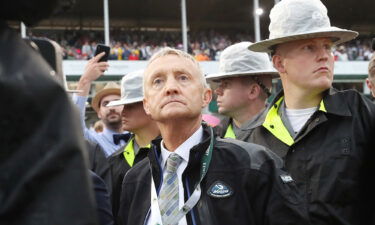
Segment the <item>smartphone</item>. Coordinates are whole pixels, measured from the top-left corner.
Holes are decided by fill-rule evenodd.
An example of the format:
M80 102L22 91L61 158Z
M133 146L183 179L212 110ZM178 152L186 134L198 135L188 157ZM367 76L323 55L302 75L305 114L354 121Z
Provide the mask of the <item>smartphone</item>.
M105 55L100 58L99 61L100 62L104 62L108 60L108 58L110 51L110 47L105 45L99 44L98 44L96 48L95 55L95 56L101 53L101 52L105 52Z

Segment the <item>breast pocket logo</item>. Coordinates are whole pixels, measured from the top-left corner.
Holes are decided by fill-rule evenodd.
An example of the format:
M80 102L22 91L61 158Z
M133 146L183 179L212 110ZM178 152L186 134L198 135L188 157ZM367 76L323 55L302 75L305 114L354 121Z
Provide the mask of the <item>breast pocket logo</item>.
M233 192L232 188L223 182L221 181L217 181L213 183L207 192L208 195L215 198L226 198L231 196L232 194L233 196Z

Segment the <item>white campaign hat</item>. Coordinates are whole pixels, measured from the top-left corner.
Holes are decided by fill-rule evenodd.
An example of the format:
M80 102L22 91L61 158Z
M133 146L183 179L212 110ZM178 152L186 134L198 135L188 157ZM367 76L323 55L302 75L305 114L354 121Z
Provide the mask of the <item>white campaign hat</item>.
M124 76L121 81L121 99L116 101L112 101L106 106L113 106L130 104L138 102L142 102L144 97L143 94L143 74L144 70L139 70L137 71L131 72Z
M271 75L274 77L278 77L278 73L273 67L270 61L269 56L265 53L254 52L249 50L248 46L253 43L249 42L241 42L236 44L235 44L228 47L221 53L219 63L219 73L215 74L210 74L206 76L207 81L211 81L216 79L220 79L228 77L234 77L254 75Z
M353 39L358 36L357 32L350 30L343 29L331 26L329 18L327 14L327 9L320 0L282 0L273 7L270 13L270 21L269 30L270 32L269 39L255 43L249 46L249 49L258 52L271 52L275 45L291 41L304 39L324 37L325 38L331 38L336 45Z

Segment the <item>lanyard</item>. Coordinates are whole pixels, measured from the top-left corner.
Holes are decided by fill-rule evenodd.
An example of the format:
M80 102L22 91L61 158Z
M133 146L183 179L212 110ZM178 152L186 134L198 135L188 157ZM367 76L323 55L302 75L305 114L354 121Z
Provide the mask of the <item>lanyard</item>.
M213 132L211 127L209 127L210 131L210 144L203 156L201 161L200 180L196 185L194 191L190 197L179 211L176 217L174 217L176 221L168 221L168 224L177 224L179 220L183 217L196 205L200 198L201 194L201 189L200 184L207 172L211 161L213 148L213 143L214 139ZM149 220L155 222L154 225L163 225L161 218L160 209L156 190L155 185L152 174L151 175L151 204L152 218ZM151 164L150 167L151 170Z

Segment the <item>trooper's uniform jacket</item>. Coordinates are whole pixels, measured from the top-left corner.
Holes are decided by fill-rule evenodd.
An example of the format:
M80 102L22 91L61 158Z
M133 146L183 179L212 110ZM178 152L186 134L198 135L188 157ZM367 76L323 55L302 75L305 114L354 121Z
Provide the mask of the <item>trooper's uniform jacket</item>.
M254 129L263 123L267 111L265 109L260 112L253 118L245 123L242 127L237 129L233 128L233 119L231 118L225 118L221 120L220 124L215 127L214 126L214 131L219 137L224 138L231 138L247 142L250 142L250 138L252 133Z
M290 134L288 130L280 108L283 104L283 91L279 93L271 105L263 124L255 129L251 137L252 142L265 146L273 151L285 160L285 169L290 173L303 194L312 224L352 224L358 224L360 207L359 175L366 151L374 150L373 141L375 137L371 137L375 128L375 105L369 100L355 91L338 91L334 89L330 89L325 92L317 111L315 112L296 136Z
M126 159L125 154L129 154L129 150L134 152L133 144L134 140L134 135L133 133L126 146L122 147L117 151L111 155L108 159L110 171L111 182L111 192L110 196L114 218L116 218L118 213L120 200L121 191L121 187L123 179L128 170L132 169L132 166L136 164L146 157L150 148L140 148L134 158Z
M213 142L212 158L206 175L201 182L201 196L198 202L186 216L187 224L208 225L223 225L234 224L238 225L267 224L306 224L306 213L295 185L288 175L275 167L282 165L282 160L264 147L231 139L226 139L215 138ZM157 191L162 183L162 171L159 163L160 157L160 145L161 139L155 139L147 158L136 165L126 174L122 187L119 216L121 225L141 225L146 223L150 214L151 170ZM199 178L202 157L205 153L210 144L212 129L203 124L203 142L191 148L188 165L182 176L184 188L185 202L190 196ZM218 188L222 188L220 192L216 192Z

